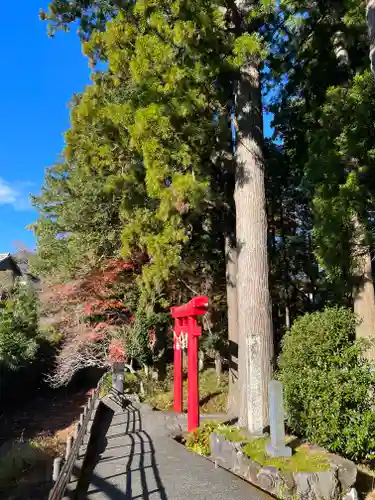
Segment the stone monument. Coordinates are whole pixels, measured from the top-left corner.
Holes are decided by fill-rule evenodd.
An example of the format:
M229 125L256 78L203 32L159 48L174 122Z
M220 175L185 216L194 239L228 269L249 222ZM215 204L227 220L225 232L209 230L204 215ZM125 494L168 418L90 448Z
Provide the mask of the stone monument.
M119 394L123 394L124 392L124 374L125 364L120 362L115 362L114 364L113 362L112 382L112 386Z
M281 382L275 380L271 380L268 387L269 409L270 432L271 442L266 445L266 453L272 457L291 457L292 453L292 449L285 445L284 407L283 402L283 390Z

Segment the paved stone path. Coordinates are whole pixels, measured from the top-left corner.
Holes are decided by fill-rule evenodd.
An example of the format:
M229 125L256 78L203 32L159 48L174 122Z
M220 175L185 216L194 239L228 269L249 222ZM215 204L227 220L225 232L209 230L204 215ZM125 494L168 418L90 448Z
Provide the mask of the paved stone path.
M73 481L70 488L77 488L76 494L70 497L79 500L135 500L139 499L156 500L270 500L270 497L223 469L219 468L204 458L189 452L180 444L170 438L157 413L131 404L123 408L107 397L101 404L102 417L100 427L93 429L93 433L98 439L96 444L89 449L89 457L85 464L78 462L75 474L79 476L85 470L78 484Z

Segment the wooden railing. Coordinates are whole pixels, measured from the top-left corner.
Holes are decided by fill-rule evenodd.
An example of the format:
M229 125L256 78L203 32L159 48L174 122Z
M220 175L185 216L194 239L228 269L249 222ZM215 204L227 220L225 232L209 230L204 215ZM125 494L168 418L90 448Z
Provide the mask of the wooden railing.
M49 494L48 500L60 500L64 499L65 492L70 481L75 463L78 457L80 448L83 442L88 429L88 425L94 412L96 403L100 395L101 386L103 382L104 376L99 381L97 385L84 408L83 412L80 416L80 420L76 425L74 435L67 438L65 461L61 458L55 458L53 465L53 477L54 485Z

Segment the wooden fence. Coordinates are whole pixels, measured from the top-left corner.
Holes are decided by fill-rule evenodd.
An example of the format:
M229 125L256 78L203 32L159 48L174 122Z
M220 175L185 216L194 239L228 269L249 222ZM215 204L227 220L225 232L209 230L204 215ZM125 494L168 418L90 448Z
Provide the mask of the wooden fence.
M80 448L83 443L86 434L88 430L88 425L92 417L95 410L95 407L100 395L101 386L103 382L104 375L99 381L96 387L84 408L83 412L80 416L80 419L75 428L74 437L70 435L67 439L65 459L59 458L55 458L53 465L53 477L54 485L49 494L48 500L57 500L68 499L68 497L64 497L68 485L70 481L75 463L78 457Z

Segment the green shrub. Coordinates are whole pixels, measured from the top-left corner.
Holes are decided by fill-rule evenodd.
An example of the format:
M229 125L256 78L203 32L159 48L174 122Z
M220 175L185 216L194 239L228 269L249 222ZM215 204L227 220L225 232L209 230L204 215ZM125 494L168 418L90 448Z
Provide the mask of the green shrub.
M135 394L133 393L139 394L140 390L140 383L138 378L136 374L125 371L124 378L124 389L125 393L126 393Z
M99 395L102 398L106 396L111 391L112 385L112 372L108 372L103 375L103 377L100 388Z
M15 289L11 297L1 303L0 318L0 363L7 369L12 370L16 370L29 364L35 360L38 349L38 303L36 295L30 287L23 285L18 285Z
M125 370L124 375L124 392L132 394L135 393L139 393L139 381L136 375ZM100 390L100 397L104 397L111 391L112 385L112 371L108 371L110 372L105 373L103 377Z
M375 414L373 406L373 391L375 376L372 364L364 359L363 355L367 345L362 341L354 341L357 320L351 311L341 308L328 308L324 312L308 314L296 320L293 326L286 334L283 340L280 361L280 379L284 385L285 401L289 425L292 431L304 436L310 441L353 459L372 458L375 453Z
M158 358L165 353L163 349L160 353L158 349L154 352L150 345L150 332L154 331L157 339L165 337L165 327L168 323L169 319L169 315L165 313L159 313L149 312L139 308L134 315L134 320L125 330L125 343L127 356L137 362L141 366L146 365L150 366L160 359Z
M211 433L217 430L219 426L219 422L211 421L205 421L202 426L192 432L189 433L186 440L186 447L192 451L199 454L206 456L210 456L210 437Z

